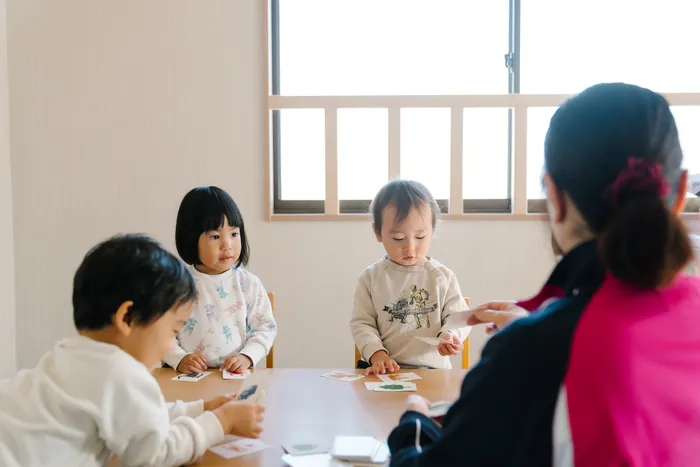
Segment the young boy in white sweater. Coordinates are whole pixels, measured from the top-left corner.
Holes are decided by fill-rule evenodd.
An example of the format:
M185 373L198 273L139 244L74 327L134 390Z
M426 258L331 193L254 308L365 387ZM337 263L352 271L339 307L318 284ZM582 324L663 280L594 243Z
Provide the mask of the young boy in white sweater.
M470 329L466 326L455 329L446 322L452 313L466 310L466 305L454 273L439 262L427 256L439 211L438 204L425 186L415 181L393 180L383 187L372 202L373 229L378 241L382 243L387 254L384 258L364 270L358 279L350 324L354 340L363 357L370 364L365 373L383 374L403 368L452 368L448 357L460 352ZM442 342L437 346L433 346L415 337L438 337Z
M43 357L36 368L19 372L14 379L0 381L0 465L8 467L103 466L115 454L123 466L176 466L195 461L210 446L222 440L228 433L248 437L258 437L262 429L263 406L233 400L231 396L221 396L209 401L177 402L168 410L159 386L151 372L171 348L174 337L189 317L197 296L194 280L184 264L148 237L137 235L123 235L104 241L89 252L75 274L73 293L74 321L79 335L61 341Z

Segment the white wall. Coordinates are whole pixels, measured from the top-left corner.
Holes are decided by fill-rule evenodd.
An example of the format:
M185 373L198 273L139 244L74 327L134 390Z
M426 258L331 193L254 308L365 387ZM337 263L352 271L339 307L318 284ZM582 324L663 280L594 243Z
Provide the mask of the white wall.
M86 249L112 233L134 231L148 232L173 247L175 214L182 195L196 185L215 184L227 189L242 207L250 233L252 252L251 270L260 276L268 289L276 292L280 335L276 345L277 366L348 367L354 357L348 323L356 275L382 253L367 223L268 223L263 220L263 152L266 87L264 79L263 0L210 0L206 2L55 0L9 0L8 33L11 97L12 174L14 195L17 301L17 346L19 367L32 366L57 339L74 333L70 300L72 276ZM546 224L539 222L462 222L442 223L431 254L456 270L464 292L477 302L489 299L517 297L536 290L553 263ZM473 348L479 348L483 336L477 335Z
M0 0L0 324L0 378L11 376L16 370L15 323L15 286L13 228L13 211L10 155L8 97L6 30L6 0Z

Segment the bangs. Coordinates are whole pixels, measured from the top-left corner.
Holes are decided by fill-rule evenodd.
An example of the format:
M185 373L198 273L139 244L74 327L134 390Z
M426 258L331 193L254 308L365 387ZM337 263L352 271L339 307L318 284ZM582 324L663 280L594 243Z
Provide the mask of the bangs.
M235 204L230 197L224 197L213 191L209 191L198 215L199 218L197 223L201 229L201 233L217 230L224 226L224 220L225 218L230 226L241 228L243 225L243 220L240 212Z

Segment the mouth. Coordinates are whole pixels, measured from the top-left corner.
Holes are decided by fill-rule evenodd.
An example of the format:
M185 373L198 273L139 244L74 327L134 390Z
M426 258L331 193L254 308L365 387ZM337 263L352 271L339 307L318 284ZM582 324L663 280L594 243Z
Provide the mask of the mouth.
M406 256L402 258L404 259L402 260L407 261L412 261L416 258L413 256Z
M231 256L226 256L224 257L220 257L220 261L228 261L233 260L233 257Z

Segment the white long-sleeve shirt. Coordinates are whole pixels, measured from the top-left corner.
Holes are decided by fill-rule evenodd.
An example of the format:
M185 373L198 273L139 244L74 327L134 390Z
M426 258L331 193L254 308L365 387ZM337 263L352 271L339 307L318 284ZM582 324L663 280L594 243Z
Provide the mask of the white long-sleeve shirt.
M198 299L190 318L178 335L171 352L164 358L164 362L173 368L177 368L183 357L190 353L196 353L205 359L209 367L219 367L228 358L237 354L247 355L255 365L269 353L277 333L277 327L267 293L258 277L243 268L233 268L221 275L210 275L202 273L190 266L198 292Z
M465 311L467 307L454 272L430 257L422 266L403 267L385 258L363 270L359 278L356 288L350 325L354 340L364 359L368 361L375 352L383 350L400 365L436 368L451 368L449 357L439 355L438 349L414 337L437 337L440 332L447 330L445 323L450 314L457 311ZM469 326L451 330L461 341L465 340L469 332Z
M208 447L225 439L222 427L213 412L203 412L203 402L175 403L170 410L166 406L160 387L147 368L118 347L80 336L62 340L43 357L36 368L19 372L13 379L0 381L0 465L5 467L104 466L113 454L118 456L123 466L175 466L191 462L203 454Z

